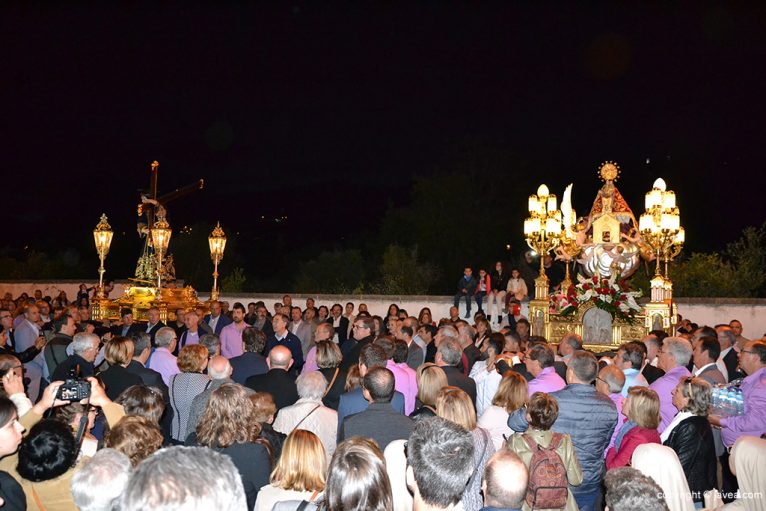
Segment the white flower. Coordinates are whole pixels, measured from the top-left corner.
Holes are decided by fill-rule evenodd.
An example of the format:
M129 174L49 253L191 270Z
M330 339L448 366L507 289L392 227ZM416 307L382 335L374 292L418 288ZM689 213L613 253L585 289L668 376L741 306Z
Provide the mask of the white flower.
M611 303L612 301L612 297L609 295L600 295L602 300L607 303Z

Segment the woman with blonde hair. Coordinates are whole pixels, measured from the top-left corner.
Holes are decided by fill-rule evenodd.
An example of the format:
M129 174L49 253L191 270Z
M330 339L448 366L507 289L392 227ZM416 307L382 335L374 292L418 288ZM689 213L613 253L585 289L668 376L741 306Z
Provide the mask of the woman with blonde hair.
M513 432L508 425L508 419L511 413L524 407L528 396L527 380L516 371L506 371L501 380L491 406L487 408L478 420L478 426L489 431L496 450L501 448Z
M452 386L445 386L439 393L436 400L436 411L438 416L461 426L471 433L475 445L474 458L474 470L463 494L462 502L464 511L478 511L482 508L481 481L485 466L495 450L490 433L486 430L477 426L477 421L474 406L468 394L459 388Z
M662 488L665 501L670 511L691 511L695 509L690 490L677 455L671 448L655 443L645 443L637 447L633 453L631 461L632 467L638 470L655 481Z
M248 509L253 509L260 488L268 484L271 461L268 447L260 436L261 429L260 424L250 419L254 416L253 403L249 398L247 389L238 384L226 383L211 393L209 401L196 429L196 435L192 434L187 444L195 444L208 447L230 457L240 473L248 504Z
M421 405L409 416L416 420L436 416L436 400L438 395L442 388L448 385L446 374L440 367L433 363L425 363L418 368L416 372L416 378L418 390L417 401Z
M169 388L170 404L174 413L171 430L172 439L179 443L184 442L191 405L194 398L209 387L211 380L204 372L208 362L208 349L199 344L192 344L182 348L177 359L177 363L180 373L172 375L169 380Z
M126 337L116 336L106 343L104 350L105 358L109 365L108 369L98 374L103 383L108 397L115 401L121 393L128 388L134 385L141 385L143 382L138 375L127 371L127 367L130 363L134 355L134 344L132 340Z
M255 505L255 511L270 511L277 502L292 500L305 500L309 502L315 502L324 489L326 481L327 463L325 450L319 438L312 432L296 428L287 438L283 446L282 454L270 476L270 484L264 486L260 489Z
M657 429L660 423L660 400L656 391L646 387L631 387L628 391L628 396L623 405L622 412L627 419L623 425L615 440L614 446L607 451L606 460L607 470L628 465L635 449L640 445L648 443L661 443L660 436Z
M157 424L144 417L127 415L105 435L105 446L123 453L129 458L133 469L142 461L161 448L164 440L163 436Z

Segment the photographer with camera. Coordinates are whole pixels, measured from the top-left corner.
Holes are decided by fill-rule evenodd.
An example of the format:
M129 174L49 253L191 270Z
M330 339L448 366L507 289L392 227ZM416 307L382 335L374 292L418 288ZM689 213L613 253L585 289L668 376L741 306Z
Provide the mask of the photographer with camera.
M58 365L51 376L51 380L57 381L62 381L68 378L72 369L80 368L76 373L79 377L84 378L92 376L95 374L94 362L99 350L100 339L96 334L80 332L74 335L73 342L69 345L73 351L72 355Z

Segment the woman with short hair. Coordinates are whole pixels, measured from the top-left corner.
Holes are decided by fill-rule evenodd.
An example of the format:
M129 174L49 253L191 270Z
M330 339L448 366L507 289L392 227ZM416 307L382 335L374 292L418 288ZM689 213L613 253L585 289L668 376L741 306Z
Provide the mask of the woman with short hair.
M110 367L98 375L105 387L107 395L110 399L115 400L126 389L134 385L139 385L143 383L140 377L136 374L127 371L127 367L130 363L134 354L134 344L132 340L125 337L117 336L106 343L104 350L105 358Z
M527 380L516 371L506 371L501 380L490 407L487 408L478 420L478 425L490 432L495 449L501 449L513 432L508 425L508 419L511 413L524 407L528 396Z
M340 397L345 391L346 372L340 368L343 357L340 349L337 344L329 340L323 340L316 343L316 359L318 370L324 377L327 382L327 388L322 400L325 406L337 411L339 404Z
M261 432L260 436L269 443L271 450L271 455L273 460L277 460L280 458L283 444L287 436L273 429L273 425L276 415L276 405L271 394L267 392L256 392L249 395L249 399L253 405L251 421L259 424L261 428Z
M418 367L416 374L416 378L418 390L417 402L421 405L409 416L416 420L436 416L436 400L442 388L448 385L446 374L440 367L433 363L425 363Z
M661 443L660 436L656 429L660 423L660 400L656 391L646 387L631 387L628 391L628 395L623 405L622 412L627 419L616 438L614 446L607 451L606 460L607 470L628 465L635 449L640 445L647 443Z
M133 468L162 447L164 438L157 424L143 417L127 415L105 435L105 446L116 450L126 455L129 459Z
M203 374L208 362L208 349L198 343L182 348L177 359L177 365L181 372L171 376L169 380L169 388L170 402L174 415L171 428L171 438L178 443L183 443L187 427L191 405L194 398L209 387L211 381L207 374Z
M462 502L464 511L478 511L482 508L481 481L484 470L489 459L495 451L490 433L485 429L478 427L474 405L466 392L454 386L445 386L439 393L436 400L436 411L438 416L455 423L461 426L471 433L475 445L474 458L474 471L467 485L463 495Z
M325 450L319 438L312 432L296 428L287 438L283 446L282 454L270 476L270 484L262 487L259 492L255 505L255 511L270 511L277 502L292 500L303 500L315 502L325 487L325 477L327 470L327 462Z

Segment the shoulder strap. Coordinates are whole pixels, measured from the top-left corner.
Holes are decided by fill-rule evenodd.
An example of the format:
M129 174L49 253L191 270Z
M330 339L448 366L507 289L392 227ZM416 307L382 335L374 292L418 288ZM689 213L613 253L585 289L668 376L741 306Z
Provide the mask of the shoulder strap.
M296 509L296 511L304 511L308 506L309 502L303 499Z
M35 500L36 504L40 510L41 511L45 511L45 507L43 505L39 496L34 487L34 485L31 485L31 488L34 500Z
M550 443L548 449L552 450L556 450L559 446L561 442L563 439L563 435L559 433L554 432Z
M334 375L332 379L328 385L323 395L323 399L327 395L335 382L338 376L340 369L341 368L337 367L336 368Z
M293 429L298 429L298 428L314 411L318 409L321 405L317 405L299 422L295 425Z
M475 467L467 486L470 488L479 472L479 467L481 466L481 462L485 455L489 441L488 436L482 428L478 428L483 438L484 442L481 454Z
M523 432L522 437L525 441L530 449L530 450L534 452L537 448L538 446L536 442L527 434Z

